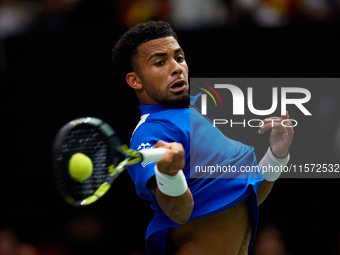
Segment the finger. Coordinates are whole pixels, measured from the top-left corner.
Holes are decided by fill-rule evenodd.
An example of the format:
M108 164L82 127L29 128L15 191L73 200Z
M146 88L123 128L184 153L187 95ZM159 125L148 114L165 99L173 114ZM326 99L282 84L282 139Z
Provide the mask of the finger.
M287 110L285 115L281 115L281 117L279 117L275 116L264 119L263 121L275 120L279 120L281 121L283 119L289 119L289 114Z
M259 126L260 128L265 125L274 125L274 123L279 124L277 123L281 123L283 119L282 118L274 117L270 117L272 118L267 118L263 120L260 123L259 121ZM287 123L289 122L291 121L287 121Z
M292 126L293 125L291 121L286 119L284 119L280 122L281 124L281 125L285 127Z
M292 137L293 137L294 133L294 128L292 127L287 127L288 134Z
M259 122L259 126L261 126L261 124L273 123L275 122L283 124L283 126L291 126L292 124L292 123L289 119L285 118L271 117L273 118L268 118L261 121L263 122Z
M154 148L170 148L170 144L161 140L160 140L155 144Z
M278 122L282 120L282 118L276 117L270 117L272 118L267 118L261 121L265 124L267 123Z
M281 125L286 128L287 131L289 135L295 134L294 133L294 129L293 124L289 119L289 118L288 119L284 119L281 121ZM287 113L287 117L289 117L289 116Z
M277 120L281 120L281 118L280 117L272 116L274 117L270 117L263 120L264 122L269 121L275 120L273 121Z
M184 149L182 145L183 144L177 143L173 142L175 143L170 143L170 148L169 148L173 157L176 158L184 158Z
M281 115L281 118L285 119L289 119L289 114L287 110L285 115Z
M272 122L277 121L280 119L276 117L272 117L270 118L269 118L262 120L258 123L258 127L260 127L260 128L264 125L270 123L274 123Z
M264 133L268 130L274 129L284 133L288 133L288 131L286 127L284 127L280 121L276 121L272 120L273 121L268 121L263 124L258 131L259 134L263 134ZM288 123L285 123L286 126L288 126L289 121L286 122Z
M161 145L165 145L168 150L164 156L162 161L156 162L159 171L164 172L162 173L173 175L171 174L177 173L178 170L183 169L185 162L184 158L185 156L184 149L182 145L182 144L174 142L172 143L166 143L162 141L158 144Z

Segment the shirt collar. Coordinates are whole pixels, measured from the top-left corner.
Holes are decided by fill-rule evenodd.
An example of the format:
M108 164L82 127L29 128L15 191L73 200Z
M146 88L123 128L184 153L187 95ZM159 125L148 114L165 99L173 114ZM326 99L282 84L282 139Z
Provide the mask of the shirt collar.
M162 111L170 109L169 108L169 107L161 105L140 105L139 108L141 112L141 115L147 114L151 114L153 113ZM201 93L200 93L195 96L190 96L191 102L190 101L190 106L194 106L196 102L196 101L201 95Z
M160 105L140 105L139 108L141 112L141 115L147 114L151 114L157 112L166 110L170 109L166 106Z

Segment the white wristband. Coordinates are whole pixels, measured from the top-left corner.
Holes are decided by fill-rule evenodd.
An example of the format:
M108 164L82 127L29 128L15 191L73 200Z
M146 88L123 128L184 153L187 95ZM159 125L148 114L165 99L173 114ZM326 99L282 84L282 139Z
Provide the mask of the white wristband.
M263 174L264 174L264 179L268 181L276 181L279 177L280 176L282 171L282 167L286 166L289 161L290 157L289 152L288 155L284 158L277 158L272 152L270 147L269 147L266 153L258 165L261 169Z
M178 171L178 173L174 176L172 176L161 173L158 169L156 164L154 168L156 180L159 190L164 194L169 196L176 197L181 195L185 193L187 189L187 184L185 176L183 172L183 170Z

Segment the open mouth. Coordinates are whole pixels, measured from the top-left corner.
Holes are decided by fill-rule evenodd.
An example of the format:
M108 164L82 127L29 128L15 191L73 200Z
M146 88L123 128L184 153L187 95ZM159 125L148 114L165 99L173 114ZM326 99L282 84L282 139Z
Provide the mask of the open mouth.
M184 80L178 80L176 81L169 86L169 91L173 93L177 93L183 91L187 86L186 81Z

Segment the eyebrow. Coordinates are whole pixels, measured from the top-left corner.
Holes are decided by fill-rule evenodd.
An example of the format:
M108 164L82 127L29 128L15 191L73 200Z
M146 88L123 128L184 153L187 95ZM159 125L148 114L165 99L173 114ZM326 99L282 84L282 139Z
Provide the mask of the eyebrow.
M168 54L166 53L155 53L151 55L149 59L150 60L155 57L165 56ZM181 48L179 48L174 51L175 54L180 52L184 52L185 51Z

